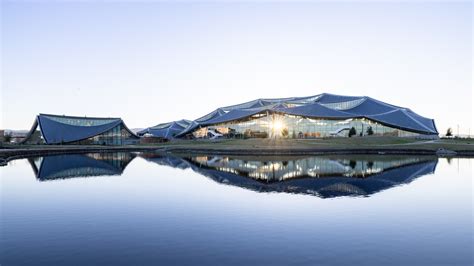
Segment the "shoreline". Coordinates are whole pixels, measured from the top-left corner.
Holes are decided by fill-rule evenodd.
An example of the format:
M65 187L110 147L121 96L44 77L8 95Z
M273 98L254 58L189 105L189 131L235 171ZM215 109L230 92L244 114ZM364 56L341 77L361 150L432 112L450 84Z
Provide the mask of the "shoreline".
M55 155L70 154L98 153L102 153L104 152L108 153L117 152L131 152L150 151L159 150L159 148L153 147L133 147L125 146L115 147L93 146L85 146L73 147L69 146L67 147L53 147L31 148L30 147L21 149L0 149L0 166L10 161L17 159L21 159L30 157Z
M124 152L157 152L173 154L214 155L244 155L267 156L274 156L283 155L287 156L312 155L353 155L357 154L364 155L405 155L409 156L426 155L432 155L440 157L466 157L470 158L474 157L474 150L466 149L446 150L450 152L454 151L456 153L439 153L438 150L424 148L392 147L390 148L373 146L359 148L355 147L308 148L296 147L291 148L285 147L268 147L264 148L258 147L245 147L239 148L217 147L192 147L192 145L168 145L131 146L62 146L24 147L4 149L0 149L0 165L3 165L12 160L38 156L69 154Z
M214 141L188 140L178 140L162 143L119 146L77 145L10 145L0 146L0 165L15 159L37 156L82 153L121 152L130 152L153 151L164 153L177 154L212 155L248 155L265 156L288 155L332 155L336 154L401 155L413 156L422 155L432 155L440 157L474 157L474 140L443 139L430 141L415 139L403 139L391 137L375 138L306 139L248 139L244 140L234 139L225 139Z
M162 151L170 153L189 154L228 155L252 155L263 156L286 155L329 155L354 155L358 154L363 155L434 155L440 157L474 157L474 151L464 150L456 151L455 155L438 154L437 151L422 149L347 149L296 149L292 150L288 149L238 149L230 150L208 149L196 149L174 148L172 149L159 149Z

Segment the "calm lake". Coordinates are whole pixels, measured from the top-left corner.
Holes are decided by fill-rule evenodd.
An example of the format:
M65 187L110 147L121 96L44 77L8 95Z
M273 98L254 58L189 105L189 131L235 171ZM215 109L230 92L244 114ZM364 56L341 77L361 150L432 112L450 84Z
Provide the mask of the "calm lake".
M426 156L417 157L380 155L324 156L173 156L139 152L63 155L15 160L0 168L1 188L0 265L171 265L318 265L322 264L393 265L473 265L473 159L449 159Z

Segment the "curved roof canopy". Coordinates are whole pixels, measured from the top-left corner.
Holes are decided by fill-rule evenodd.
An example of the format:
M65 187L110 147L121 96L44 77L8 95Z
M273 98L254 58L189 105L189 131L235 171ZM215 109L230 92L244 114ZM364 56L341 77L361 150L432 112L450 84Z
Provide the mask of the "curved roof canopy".
M417 133L437 135L438 133L433 119L427 118L415 113L410 109L393 105L365 96L346 96L325 93L306 97L298 97L267 99L258 99L240 104L218 108L210 113L199 118L191 122L181 131L177 133L174 131L175 137L179 137L189 133L197 128L226 122L234 120L244 119L259 113L280 113L315 118L337 119L360 118L365 118L392 127Z
M141 136L146 134L150 134L156 137L165 138L170 139L168 138L172 138L187 128L192 122L192 121L187 120L183 119L183 120L176 121L165 123L159 124L153 127L147 128L136 133Z
M128 129L121 118L103 118L85 117L65 116L46 114L39 114L36 119L35 122L26 139L35 131L38 125L39 125L41 133L46 143L49 144L68 143L83 140L106 132L120 124L133 136L137 137L133 132Z

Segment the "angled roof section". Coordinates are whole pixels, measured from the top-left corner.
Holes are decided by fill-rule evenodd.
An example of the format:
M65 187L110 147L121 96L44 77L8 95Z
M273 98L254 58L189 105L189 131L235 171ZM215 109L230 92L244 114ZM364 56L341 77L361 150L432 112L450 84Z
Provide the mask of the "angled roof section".
M219 108L206 115L195 120L195 122L199 122L198 123L206 121L224 115L226 112L221 108Z
M335 103L351 101L363 98L362 96L347 96L337 95L326 93L324 93L320 95L320 96L317 100L317 102L322 103Z
M407 111L402 109L395 109L395 110L385 113L373 115L365 116L368 118L386 125L393 126L406 130L421 132L429 132L432 130L424 125L424 124L407 114Z
M318 103L314 103L295 107L283 108L275 109L278 111L286 114L318 118L337 118L346 119L354 116L350 114L342 111L328 108Z
M208 125L227 122L229 121L241 119L254 115L263 111L262 109L253 109L249 110L241 109L235 109L223 115L203 122L201 125Z
M361 103L353 107L346 110L344 111L352 114L364 116L365 115L372 115L384 113L392 111L396 109L397 109L397 107L378 101L368 97L366 97Z
M418 122L422 124L432 132L438 132L435 124L434 119L427 118L419 115L415 113L411 110L410 109L406 109L406 114L411 117Z
M153 127L147 128L136 133L139 135L150 134L154 136L155 137L164 138L168 138L166 139L172 138L179 133L188 127L192 122L192 121L184 119L182 119L182 120L159 124Z

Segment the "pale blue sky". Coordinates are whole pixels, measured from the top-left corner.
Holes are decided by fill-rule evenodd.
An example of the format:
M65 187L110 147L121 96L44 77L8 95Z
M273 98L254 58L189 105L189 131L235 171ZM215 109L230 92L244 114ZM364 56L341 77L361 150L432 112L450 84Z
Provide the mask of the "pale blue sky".
M26 2L22 3L3 1L1 17L2 63L1 128L28 129L37 113L122 117L131 128L152 126L158 123L185 118L194 119L220 107L259 98L315 95L324 92L349 95L366 95L397 105L408 107L420 114L435 119L440 133L459 124L465 134L472 125L472 6L471 2L447 3L306 2L298 3L273 3L235 2L231 3L149 2L134 3L120 2L96 3Z

